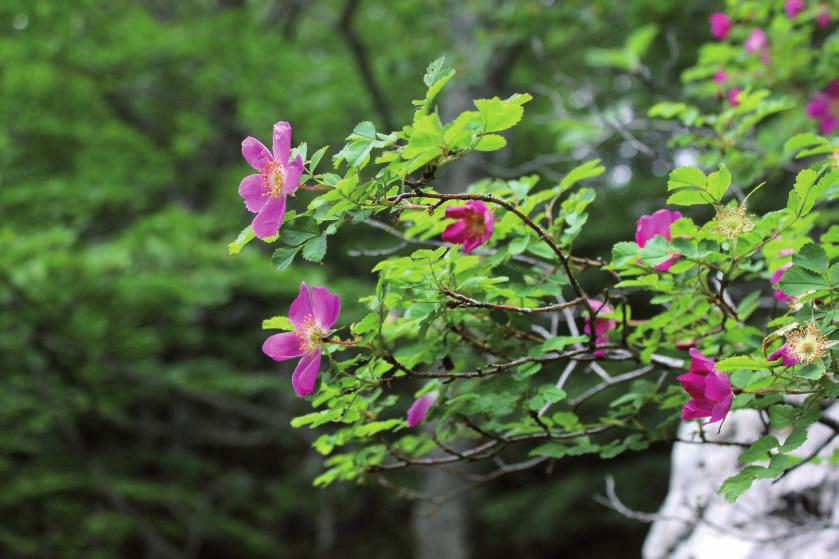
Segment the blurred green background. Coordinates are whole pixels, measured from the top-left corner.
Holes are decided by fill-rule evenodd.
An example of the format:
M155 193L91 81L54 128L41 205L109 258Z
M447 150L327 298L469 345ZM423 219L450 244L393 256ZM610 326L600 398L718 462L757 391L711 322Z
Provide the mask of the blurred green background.
M0 556L59 558L345 558L428 557L428 515L446 514L463 545L437 556L497 558L638 557L647 526L625 519L593 502L607 473L615 475L624 501L645 511L657 508L667 489L668 447L606 461L578 457L481 485L461 499L428 509L375 484L314 489L309 485L321 466L310 446L313 434L291 429L289 419L310 405L292 396L289 364L275 364L261 353L261 319L285 312L301 280L327 284L344 298L344 322L360 315L355 300L369 291L373 259L349 255L354 250L395 245L375 230L360 229L331 241L324 266L299 262L282 273L271 269L269 247L254 242L235 257L224 248L250 220L236 191L247 170L238 147L247 134L268 142L274 121L292 121L296 143L339 146L357 121L374 120L378 129L401 127L411 113L410 99L423 96L421 77L427 63L445 53L459 72L442 108L451 113L470 98L526 91L536 96L506 150L491 158L466 160L464 177L540 175L548 182L587 158L602 157L610 172L597 183L599 198L577 252L605 256L612 241L632 238L635 217L661 205L662 177L679 156L665 145L671 130L644 117L653 102L680 96L679 72L694 61L697 46L708 39L709 2L674 0L389 1L385 0L4 0L0 5L0 496ZM423 487L422 471L405 481Z

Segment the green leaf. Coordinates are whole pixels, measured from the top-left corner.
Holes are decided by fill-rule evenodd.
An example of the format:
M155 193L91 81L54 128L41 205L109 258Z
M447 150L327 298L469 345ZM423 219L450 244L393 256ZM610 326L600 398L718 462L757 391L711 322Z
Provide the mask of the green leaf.
M319 236L311 239L304 244L302 254L304 259L310 262L318 262L322 261L326 253L327 247L327 236L325 232Z
M255 237L250 225L242 230L234 241L230 242L227 246L229 256L239 254L244 247Z
M290 331L294 330L294 327L287 316L275 316L268 319L263 320L262 325L262 329L276 329L281 330Z
M769 450L776 448L780 445L779 441L773 436L769 435L765 435L760 438L741 454L739 458L740 462L744 464L761 460L769 460Z
M493 134L489 134L481 137L473 148L478 151L495 151L506 146L507 142L505 138L499 135Z
M282 247L275 250L272 256L272 266L277 270L283 270L289 267L293 261L297 253L300 249L300 247Z
M726 479L719 491L728 502L733 502L748 489L761 472L766 469L756 466L750 466L745 468L739 473Z
M668 191L688 187L694 187L705 190L706 186L706 175L698 168L689 166L676 169L671 172L668 179L667 186Z
M808 243L801 248L793 257L793 262L795 266L799 266L816 273L821 274L827 272L829 263L825 251L820 245L813 243Z
M633 242L621 241L612 246L612 264L619 267L634 264L638 258L638 254L639 248L637 244Z
M730 172L726 166L722 164L719 171L713 172L707 176L707 189L715 201L721 201L731 184L732 178Z
M787 294L798 297L803 295L808 292L829 288L828 282L821 276L802 267L794 266L784 273L780 283L780 288Z
M769 370L769 363L762 360L759 360L749 355L740 355L726 358L717 362L716 367L719 371L726 372L732 372L738 370Z
M564 176L559 185L559 193L562 194L574 186L578 182L585 179L597 177L605 171L605 167L601 165L601 159L595 159L586 162L572 169Z
M684 206L699 205L707 204L711 203L711 199L708 193L702 190L686 189L682 189L669 196L667 200L667 204Z
M768 412L771 424L774 428L781 429L786 427L794 421L796 416L796 409L794 406L787 404L776 404L769 408Z
M524 112L523 105L532 99L532 96L528 94L514 94L508 98L503 100L497 97L489 99L480 99L473 101L482 117L484 125L483 132L495 132L505 130L510 128L517 124L521 119Z
M280 230L280 240L285 244L291 247L299 247L311 239L320 235L320 231L318 225L313 219L305 218L299 218L292 222L284 224Z
M375 127L372 122L365 121L358 124L347 138L347 142L343 148L333 157L333 162L337 167L341 162L345 162L352 168L363 168L369 160L376 138L376 132Z

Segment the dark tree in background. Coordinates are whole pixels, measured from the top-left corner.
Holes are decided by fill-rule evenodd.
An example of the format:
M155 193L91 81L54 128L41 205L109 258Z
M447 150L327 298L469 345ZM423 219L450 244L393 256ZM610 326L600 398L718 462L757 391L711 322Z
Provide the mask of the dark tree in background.
M604 255L615 238L630 238L635 217L659 206L661 190L655 183L674 163L666 129L645 119L647 107L678 92L678 77L707 36L708 2L654 0L526 1L242 0L238 1L6 0L0 6L0 476L0 556L45 558L404 557L435 539L433 514L452 520L460 557L628 557L639 554L646 527L607 511L592 500L608 467L629 501L654 510L666 491L667 447L605 463L582 457L487 483L450 505L445 492L457 487L438 477L424 484L440 490L440 503L418 505L386 487L344 485L322 490L309 486L320 467L308 433L289 429L289 420L308 405L292 396L288 366L271 363L259 350L261 318L284 311L302 279L340 289L350 320L362 314L352 303L369 288L369 262L351 251L386 247L393 242L364 226L330 243L328 265L298 264L282 272L268 268L265 249L251 246L234 260L223 249L248 219L235 190L244 168L238 145L247 134L267 138L274 120L289 120L310 145L339 144L355 123L372 117L380 130L404 120L421 91L417 78L430 60L445 52L460 73L458 87L444 101L453 113L474 96L529 91L536 97L510 148L497 157L474 157L444 180L452 192L487 174L508 177L537 173L551 181L582 160L600 157L611 171L581 250ZM642 64L604 65L601 49L624 49L627 36L645 25L656 32Z

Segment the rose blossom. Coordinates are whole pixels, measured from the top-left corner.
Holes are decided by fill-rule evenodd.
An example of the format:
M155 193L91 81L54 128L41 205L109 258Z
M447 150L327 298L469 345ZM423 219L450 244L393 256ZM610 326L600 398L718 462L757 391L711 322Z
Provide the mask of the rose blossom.
M641 216L636 222L636 228L635 239L638 246L643 248L649 240L659 235L670 241L672 238L670 232L671 225L683 216L677 211L672 211L664 209L660 209L652 214ZM674 254L668 260L655 266L655 269L659 271L666 271L682 256L679 254Z
M263 352L276 361L281 361L301 357L292 375L292 386L298 396L306 396L314 391L321 360L321 350L323 339L337 320L340 313L340 297L324 287L315 287L309 288L305 282L301 282L298 296L292 303L289 310L289 318L295 331L276 334L267 338L262 347Z
M716 363L711 359L704 356L699 350L692 348L689 352L691 359L690 370L677 378L691 398L683 407L682 418L686 420L709 417L707 424L723 420L730 410L733 399L733 393L728 376L716 369Z
M719 12L715 12L710 17L711 34L718 39L722 40L726 38L732 25L730 19L725 13Z
M606 334L611 330L615 328L617 323L614 319L600 317L601 314L609 314L613 312L612 308L604 302L592 298L587 299L589 305L596 315L594 328L595 342L595 346L608 343L608 338ZM584 322L583 331L587 334L591 335L591 320L587 311L584 311ZM602 357L607 354L605 350L597 350L592 354L596 357Z
M286 197L296 191L304 168L302 159L299 155L289 163L292 128L288 122L280 121L273 126L272 151L269 151L257 138L247 137L242 143L242 153L246 161L260 173L249 175L242 180L239 186L239 193L244 200L247 210L257 214L253 220L251 227L256 237L262 239L277 235L286 210Z
M827 134L832 132L839 128L839 79L835 79L829 83L825 89L817 93L809 102L806 109L808 116L819 121L819 128L822 133Z
M447 226L441 236L444 241L463 245L464 253L468 253L487 241L493 233L494 223L493 213L483 201L475 200L468 200L464 206L448 206L445 212L446 218L459 220Z
M439 391L433 391L423 395L416 399L407 412L407 422L409 427L414 427L420 424L426 416L429 409L436 401L439 396Z

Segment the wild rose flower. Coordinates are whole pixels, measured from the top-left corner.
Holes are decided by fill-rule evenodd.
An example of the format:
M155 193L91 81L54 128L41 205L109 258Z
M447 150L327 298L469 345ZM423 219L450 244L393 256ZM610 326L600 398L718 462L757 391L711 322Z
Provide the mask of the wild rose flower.
M305 396L313 392L320 366L323 338L330 330L340 315L340 297L324 287L315 287L309 288L305 282L301 282L298 296L292 303L289 310L289 318L295 330L270 336L264 343L262 347L263 352L277 362L301 357L292 375L292 386L298 396Z
M819 27L824 28L830 24L831 20L831 16L830 9L827 4L821 4L818 13L816 17L816 22Z
M740 104L739 96L743 89L736 87L729 90L727 94L727 99L730 106L735 107Z
M782 279L786 271L792 267L792 262L788 262L775 271L770 278L770 283L774 286L778 285ZM795 300L795 297L786 293L778 287L776 287L774 291L774 296L777 301L784 303L790 302Z
M808 364L812 364L821 359L827 356L827 351L830 345L828 339L824 337L814 324L810 323L805 327L800 327L786 333L786 344L792 357L801 363Z
M744 49L750 53L755 53L764 50L768 45L768 40L764 31L759 28L754 28L744 43Z
M289 162L292 128L288 122L280 121L273 126L272 151L269 151L257 138L247 137L242 143L242 153L246 161L260 173L249 175L242 180L239 186L239 193L244 200L247 210L257 214L250 225L256 237L263 239L277 235L286 210L286 197L296 191L304 168L302 158L298 155L293 162Z
M414 427L420 424L426 416L429 409L436 401L439 396L439 391L433 391L423 395L416 399L407 412L407 422L409 427Z
M775 361L782 358L782 366L789 367L798 363L798 359L791 352L789 347L786 343L781 346L768 357L768 361Z
M714 81L718 84L722 84L726 82L728 78L727 73L723 70L718 70L714 75Z
M822 133L827 134L832 132L839 128L839 78L830 82L826 89L817 93L807 105L807 113L809 117L819 121L819 128Z
M686 420L707 417L711 418L706 424L713 423L724 419L730 410L733 398L733 393L728 376L716 369L714 360L705 357L698 349L690 349L691 363L689 371L677 378L691 398L683 407L682 418Z
M488 240L492 236L494 225L494 217L492 212L484 202L477 200L468 200L464 206L448 206L445 212L446 218L459 220L447 226L441 236L444 241L463 245L463 251L467 254Z
M590 297L587 301L592 310L598 315L595 319L594 329L595 341L596 346L608 343L608 337L606 334L611 330L615 328L617 323L614 319L601 317L602 314L609 314L613 312L612 308L604 302ZM583 331L587 334L591 335L591 320L587 311L584 311L584 322ZM606 355L606 350L597 350L592 354L598 358Z
M725 13L719 12L715 12L710 17L711 34L718 39L722 40L726 38L732 25L731 21Z
M786 13L789 18L793 18L803 11L805 6L804 4L804 0L786 0L784 6Z
M649 240L659 235L670 241L672 238L670 232L671 224L683 216L677 211L671 211L662 209L655 212L651 215L643 215L636 222L636 230L635 239L637 244L643 248ZM679 254L674 254L670 259L654 267L659 271L666 271L682 256Z

